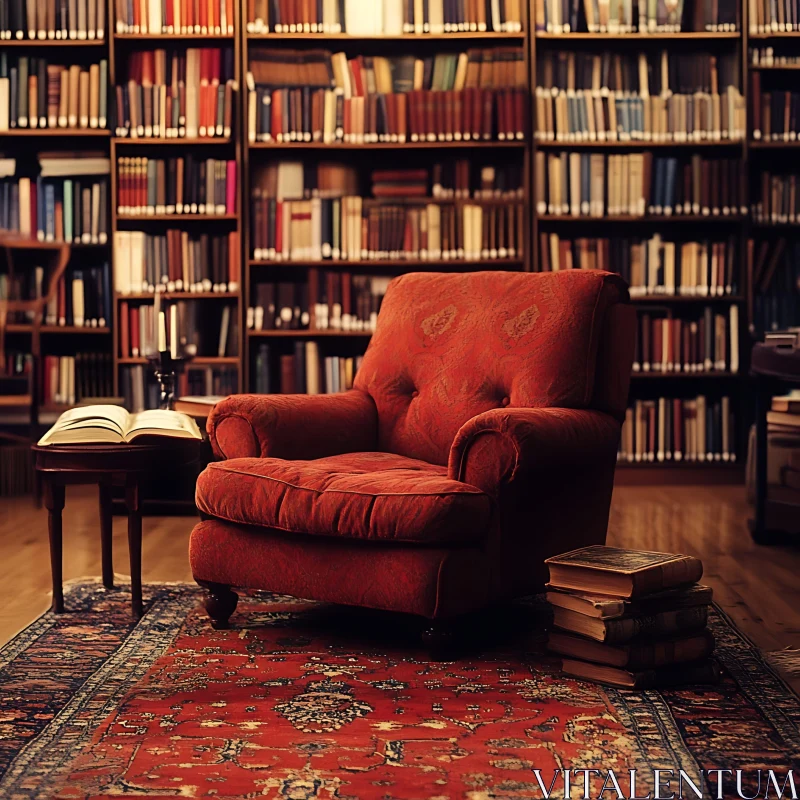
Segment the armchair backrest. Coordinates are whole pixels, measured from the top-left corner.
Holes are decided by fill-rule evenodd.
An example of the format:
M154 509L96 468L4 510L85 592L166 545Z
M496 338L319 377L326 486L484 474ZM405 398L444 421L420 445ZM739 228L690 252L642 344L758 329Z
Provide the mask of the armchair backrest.
M393 280L384 299L376 330L357 375L355 388L371 395L378 409L379 449L445 466L457 430L472 417L498 407L534 408L539 407L596 408L621 418L626 404L635 333L635 313L629 303L627 286L619 276L607 272L575 270L553 273L478 272L474 273L412 273Z

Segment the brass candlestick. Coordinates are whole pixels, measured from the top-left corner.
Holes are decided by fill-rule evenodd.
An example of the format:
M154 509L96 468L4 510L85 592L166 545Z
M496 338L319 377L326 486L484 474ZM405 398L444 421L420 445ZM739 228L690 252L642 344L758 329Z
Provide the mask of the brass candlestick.
M147 354L147 359L154 372L160 388L160 395L159 408L163 410L174 410L176 379L183 371L186 366L194 359L196 347L192 346L183 348L178 357L173 357L169 350Z

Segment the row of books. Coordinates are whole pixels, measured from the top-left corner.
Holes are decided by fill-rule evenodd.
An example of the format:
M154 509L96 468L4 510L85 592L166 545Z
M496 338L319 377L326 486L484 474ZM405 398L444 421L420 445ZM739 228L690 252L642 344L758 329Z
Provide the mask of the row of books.
M177 392L180 397L225 397L238 392L238 368L234 366L227 366L219 367L190 365L178 377L178 385Z
M753 219L757 222L766 223L794 223L800 220L800 198L798 194L798 182L800 178L797 174L774 174L768 171L762 171L754 183L761 191L752 206Z
M739 26L739 4L735 2L709 2L705 0L675 0L671 2L657 2L650 0L585 0L581 2L566 0L540 0L533 4L535 30L555 34L567 34L573 32L608 33L669 33L685 31L706 31L715 32L736 31Z
M123 295L160 292L237 292L241 281L239 232L218 235L196 234L176 229L169 229L163 234L152 235L141 231L116 231L114 238L114 279L115 291Z
M313 341L296 341L294 345L294 353L279 355L279 373L274 375L269 344L260 343L256 350L254 362L254 380L256 393L263 394L279 393L284 394L330 394L352 389L354 379L363 357L333 356L321 356L318 343Z
M642 313L637 317L637 343L633 366L633 372L687 373L722 372L738 373L739 367L739 307L733 304L727 313L720 313L708 306L697 319L674 318L668 314Z
M238 371L236 367L228 366L202 366L190 363L177 379L177 395L182 398L218 396L224 397L238 392ZM133 413L159 408L160 398L160 390L149 366L143 365L125 365L120 370L120 393L124 400L124 407Z
M563 269L598 269L618 272L629 284L631 297L670 296L684 296L719 297L738 292L737 243L735 237L725 241L669 241L656 234L648 240L623 238L589 238L563 239L554 233L540 233L539 240L540 267L542 271L555 271Z
M651 153L604 154L571 152L547 153L538 150L535 157L535 201L538 214L602 217L613 216L676 215L735 215L747 213L744 184L740 179L741 162L735 159L706 159L697 154L685 159L655 156Z
M382 276L356 275L344 272L310 269L307 283L282 282L278 283L257 283L251 289L251 303L247 311L247 328L254 330L295 329L357 331L374 331L380 306L389 284L389 278Z
M118 137L141 138L231 138L233 122L234 96L237 88L235 78L233 48L188 48L138 50L129 54L128 80L115 88L116 108L115 132Z
M115 0L116 20L116 32L120 34L136 34L165 35L180 34L184 35L197 34L233 35L235 24L234 0L150 0Z
M725 395L715 402L702 395L690 399L662 397L650 400L638 400L626 412L618 453L618 460L630 462L654 462L677 461L700 462L731 462L736 460L736 429L730 398Z
M524 205L520 203L483 205L472 203L385 204L358 197L350 197L283 202L263 197L253 199L251 206L252 222L253 259L259 261L386 260L446 260L513 259L522 257L525 231Z
M754 333L786 329L797 324L800 319L800 240L789 241L782 237L774 240L748 241L747 254L748 268L752 277L753 296L752 323Z
M467 159L453 159L435 163L430 167L376 168L369 173L372 197L381 198L432 198L446 200L465 200L524 199L523 175L517 163L484 164ZM254 198L272 197L281 200L295 200L319 197L325 199L361 194L359 170L351 165L326 161L313 164L284 160L269 162L257 167L251 176L251 191Z
M249 0L247 7L247 32L252 33L346 33L353 36L396 36L406 34L441 34L464 32L522 32L523 0Z
M800 55L791 53L775 52L776 48L771 46L761 47L750 48L750 64L756 67L793 66L800 64ZM777 49L782 50L782 48Z
M109 264L69 266L59 280L56 291L48 303L39 322L49 326L107 327L111 319L110 272ZM12 299L38 299L43 297L49 285L50 278L44 267L36 266L32 269L9 273L0 274L0 301ZM9 313L8 322L26 324L35 322L33 311Z
M752 138L757 141L796 141L800 127L800 92L784 91L773 89L769 91L761 91L761 73L756 71L751 73L751 88Z
M749 16L749 30L750 34L763 33L769 33L800 30L800 5L797 0L748 0Z
M23 0L3 0L0 4L0 40L101 40L105 39L106 17L106 5L104 0Z
M175 321L177 328L175 334L178 352L185 351L193 356L221 358L238 355L238 329L236 309L229 304L200 304L188 301L177 301L169 308L176 307L177 317ZM159 312L164 306L157 302L135 304L128 301L121 301L119 311L119 354L121 358L132 358L143 357L157 352L158 336L156 328ZM173 331L168 327L167 342L172 342ZM171 314L167 314L168 320L172 320Z
M41 404L45 406L62 405L73 405L87 398L109 397L113 395L113 371L111 354L99 352L81 352L71 356L46 355L43 359L42 371Z
M236 215L237 169L236 160L198 159L190 155L165 159L155 159L144 157L121 157L117 159L117 213L123 216L148 216L156 214L179 214Z
M70 243L103 244L108 241L108 180L104 178L44 178L40 175L35 179L24 177L0 178L0 229L16 233L25 238L33 238L43 241L65 241Z
M552 614L552 629L548 632L547 649L562 658L562 670L567 674L582 679L629 689L665 688L718 682L720 669L711 658L716 642L707 625L713 594L711 588L697 583L703 572L702 563L695 557L597 546L591 546L547 559L550 575L547 598Z
M412 56L347 58L343 52L270 50L251 53L248 77L248 136L250 141L346 142L351 143L493 139L521 139L525 138L527 82L522 48L499 48L458 53L441 53L423 60Z
M618 141L639 140L664 142L743 140L746 129L746 107L738 85L739 67L736 56L670 54L663 49L658 56L639 55L576 53L572 52L544 53L537 60L536 114L537 122L535 137L544 141Z
M98 266L69 266L58 283L56 292L46 306L44 323L49 325L103 328L111 325L112 315L112 300L110 286L110 265L106 263Z
M20 56L15 58L7 53L0 53L0 132L12 129L39 128L82 129L107 128L107 101L108 63L105 59L87 66L58 64L41 57Z

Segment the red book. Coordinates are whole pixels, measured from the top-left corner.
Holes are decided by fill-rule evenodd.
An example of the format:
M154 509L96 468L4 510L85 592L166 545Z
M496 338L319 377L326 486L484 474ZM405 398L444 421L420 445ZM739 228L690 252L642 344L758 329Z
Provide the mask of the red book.
M167 30L174 30L174 20L173 5L172 0L166 0L165 17Z
M281 393L286 394L294 394L296 390L295 385L295 362L294 355L281 355L280 359L281 375Z
M240 263L239 238L238 230L229 234L228 239L228 277L229 285L238 285L240 282L240 274L241 270Z
M484 140L490 140L492 137L493 123L494 97L493 90L487 89L483 91L482 104L482 136Z
M427 91L424 93L425 99L425 122L424 129L426 134L426 138L432 134L435 136L437 132L436 117L436 97L432 91Z
M129 319L129 313L127 300L120 303L120 357L125 358L130 357Z
M518 139L525 139L527 127L525 122L526 116L526 94L524 90L517 88L514 92L514 130Z
M207 32L208 26L208 15L207 11L208 9L206 0L200 0L199 5L199 24L202 32ZM201 68L201 78L202 76L202 66Z
M507 88L502 92L505 115L505 123L504 128L506 135L506 139L511 140L515 139L516 128L515 121L515 98L517 91L512 88Z
M472 140L480 140L482 128L481 122L483 114L483 92L478 88L474 88L470 90L472 97L471 101L472 105Z
M673 398L673 423L672 427L673 439L673 453L683 453L683 424L682 401L678 398Z
M362 65L363 57L360 56L355 59L348 60L348 64L350 68L353 79L353 83L354 95L360 97L365 96L364 85L362 71Z
M270 131L273 138L279 141L282 140L282 115L284 90L279 90L272 93Z
M140 346L139 313L138 308L132 306L129 310L129 324L130 328L129 332L130 340L130 351L132 356L137 357L140 355Z

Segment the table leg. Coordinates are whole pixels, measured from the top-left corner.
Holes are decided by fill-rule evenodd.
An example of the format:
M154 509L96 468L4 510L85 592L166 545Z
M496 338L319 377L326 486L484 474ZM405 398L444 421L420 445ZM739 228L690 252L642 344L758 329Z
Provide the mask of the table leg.
M57 483L55 478L48 475L44 479L44 498L46 507L48 511L48 525L50 549L52 582L52 603L51 608L54 613L64 613L62 578L62 513L65 502L65 487Z
M99 487L99 504L101 537L102 573L103 585L110 589L114 587L113 552L112 534L113 528L112 505L112 488L110 483L100 482Z
M132 608L133 614L139 619L143 613L141 573L142 521L139 486L137 478L131 478L126 487L126 502L128 513L128 537L130 557Z
M755 517L752 535L754 540L760 543L764 541L766 524L767 492L767 471L768 441L767 412L771 405L771 393L762 381L758 381L756 391L756 410L755 473Z

